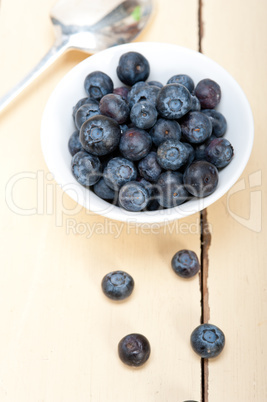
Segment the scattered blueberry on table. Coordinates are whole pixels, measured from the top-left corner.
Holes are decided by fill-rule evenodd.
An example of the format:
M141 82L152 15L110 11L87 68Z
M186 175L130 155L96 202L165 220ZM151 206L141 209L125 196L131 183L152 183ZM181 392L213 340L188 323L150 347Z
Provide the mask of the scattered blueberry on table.
M201 357L206 359L215 357L219 355L222 351L225 345L225 336L221 329L214 325L210 324L203 324L194 329L191 335L191 345L194 351Z
M92 71L84 78L84 87L86 95L74 104L72 114L76 130L69 138L68 147L72 157L72 173L79 183L90 188L99 198L132 212L151 211L175 207L195 197L200 198L208 196L216 190L219 182L219 171L227 166L235 156L233 146L224 136L227 130L227 122L222 113L215 109L219 103L222 95L220 85L210 78L203 79L195 84L192 78L183 71L177 71L164 83L149 78L151 68L149 62L144 55L136 52L128 52L121 55L117 66L113 66L122 85L115 88L112 78L102 71ZM81 156L74 157L79 151Z
M118 353L121 360L124 364L134 367L139 367L143 365L148 359L151 351L150 344L147 338L143 335L135 333L132 333L122 338L118 345Z
M184 278L190 278L196 275L200 269L200 266L198 258L195 252L190 250L179 250L173 257L171 263L172 268L177 275Z
M132 294L134 287L134 281L131 275L123 271L117 270L119 271L114 271L106 274L102 280L101 286L104 293L107 297L113 300L124 300Z

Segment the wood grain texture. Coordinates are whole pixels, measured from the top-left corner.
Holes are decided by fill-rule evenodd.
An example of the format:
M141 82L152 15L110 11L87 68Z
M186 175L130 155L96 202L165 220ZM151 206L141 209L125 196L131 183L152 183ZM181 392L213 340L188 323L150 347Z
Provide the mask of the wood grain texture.
M209 363L209 401L223 402L228 401L262 402L267 400L267 351L266 347L267 331L267 290L266 251L266 174L267 168L266 153L267 141L265 133L267 82L266 77L267 57L267 28L266 24L267 8L266 2L262 1L255 2L234 0L227 8L225 1L214 1L204 0L202 14L204 25L204 34L202 42L203 53L217 61L233 75L245 92L251 104L255 121L255 139L253 151L249 162L240 180L223 198L209 208L208 219L212 229L212 241L209 253L209 276L208 280L210 313L210 321L223 329L226 336L226 346L222 355Z
M39 134L41 117L46 101L61 77L86 56L81 53L70 52L64 56L14 102L1 116L2 161L1 182L5 186L6 200L1 200L1 224L0 313L1 320L0 345L0 402L120 402L124 401L171 402L201 398L201 386L200 361L190 348L189 339L192 330L199 324L201 316L199 278L186 281L179 279L171 270L170 261L174 253L182 248L192 248L200 257L200 223L198 214L176 223L176 226L155 228L153 234L146 226L139 230L107 220L75 206L74 202L62 193L47 170L41 152ZM3 2L0 17L0 55L1 63L0 86L2 94L21 78L40 58L53 42L53 32L47 15L54 1L13 0ZM151 24L138 39L145 41L166 41L197 49L197 1L161 0L157 2L157 12ZM134 331L143 333L151 342L152 352L150 361L141 370L132 370L122 365L117 355L117 344L124 335ZM103 297L100 286L102 277L113 269L124 269L133 275L136 284L135 291L129 300L117 305Z

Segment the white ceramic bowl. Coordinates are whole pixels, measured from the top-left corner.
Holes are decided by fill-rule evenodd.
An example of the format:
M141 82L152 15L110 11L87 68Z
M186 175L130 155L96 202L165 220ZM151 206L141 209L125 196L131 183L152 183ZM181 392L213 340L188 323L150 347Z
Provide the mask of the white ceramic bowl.
M195 213L212 204L225 194L237 180L246 166L252 149L254 132L253 119L250 106L244 93L235 80L219 65L207 57L195 51L175 45L150 42L121 45L105 50L88 58L73 68L61 81L57 86L50 97L45 108L41 125L41 143L45 160L57 183L61 185L63 190L80 205L93 212L115 220L142 223L162 223L185 217ZM190 75L196 83L205 77L215 80L220 85L222 92L222 99L217 108L227 119L228 127L225 137L232 143L236 154L230 164L219 173L219 183L215 192L206 198L191 200L177 207L160 211L132 213L110 204L98 197L92 192L77 183L72 174L70 166L71 162L71 156L68 150L68 141L70 136L75 129L72 117L72 108L79 99L86 96L83 86L85 76L95 70L100 70L108 74L114 80L114 87L122 85L116 75L116 69L120 56L127 51L136 51L142 53L149 61L151 70L149 80L157 80L165 84L170 77L176 74L183 73Z

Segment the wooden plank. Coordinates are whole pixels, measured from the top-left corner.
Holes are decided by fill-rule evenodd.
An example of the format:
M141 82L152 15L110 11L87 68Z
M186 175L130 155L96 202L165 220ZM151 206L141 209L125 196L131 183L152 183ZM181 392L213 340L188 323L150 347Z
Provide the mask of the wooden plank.
M266 69L267 63L266 22L267 4L263 1L254 2L250 1L233 0L230 7L225 6L225 1L203 1L202 13L204 26L204 36L202 42L203 53L214 59L229 71L236 79L245 91L252 107L255 121L255 142L251 158L241 178L228 194L208 209L208 220L212 229L212 238L209 253L209 276L208 280L210 315L210 321L223 329L226 336L226 346L222 355L209 363L209 401L221 402L239 400L247 402L255 401L262 402L267 400L266 364L267 360L266 340L267 336L267 318L266 229L266 184L264 179L267 168L265 152L267 145L265 133L265 112L264 108L267 91Z
M190 248L200 254L199 214L183 220L168 228L154 228L154 234L146 228L127 227L75 208L74 202L62 193L47 171L42 157L39 140L40 122L44 106L55 85L66 72L84 58L84 54L71 52L64 56L17 100L1 117L1 131L4 169L0 172L1 182L6 184L7 201L1 203L2 246L0 276L0 314L2 322L0 337L0 402L50 402L149 401L158 402L194 399L200 401L200 361L190 348L189 339L191 332L199 323L201 309L198 277L186 282L175 276L170 267L170 261L174 253L182 248ZM13 0L3 3L1 11L0 38L1 71L0 86L2 94L27 72L50 46L53 40L53 34L47 15L54 1ZM159 0L154 21L138 39L175 43L197 49L197 1ZM141 332L150 340L152 349L151 360L141 370L132 370L122 365L117 356L117 344L124 335L134 331ZM99 285L104 274L115 269L124 269L133 275L137 286L129 301L116 305L105 298Z

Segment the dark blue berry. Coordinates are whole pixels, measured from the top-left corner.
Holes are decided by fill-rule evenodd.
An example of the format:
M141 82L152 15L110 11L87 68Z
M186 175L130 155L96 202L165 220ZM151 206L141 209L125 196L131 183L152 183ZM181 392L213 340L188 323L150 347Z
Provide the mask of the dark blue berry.
M198 160L205 160L205 150L207 146L206 142L204 143L203 143L195 147L195 158L193 159Z
M139 367L143 365L148 359L151 351L150 344L147 338L140 334L134 333L128 335L121 339L118 345L118 353L121 361L127 365L134 367Z
M162 171L161 166L158 164L157 160L157 156L156 152L150 152L147 156L140 161L138 165L138 169L141 176L145 179L151 182L156 182L158 179Z
M148 77L150 72L150 68L148 60L141 54L137 52L127 52L122 55L119 60L119 64L117 68L117 74L119 79L125 84L131 86L140 81L145 81Z
M154 126L153 126L149 132L150 135L154 144L158 147L161 143L169 139L176 140L180 140L181 136L181 128L178 122L174 120L168 120L161 118L160 117Z
M94 186L94 188L93 188L96 195L102 199L107 200L113 200L115 197L115 191L108 186L103 178L101 178Z
M213 193L217 187L219 177L217 168L212 164L206 161L201 160L199 161L194 161L186 170L184 174L184 184L189 193L197 197L204 197L209 195Z
M83 123L91 117L100 114L99 104L98 101L92 100L93 101L88 101L88 103L83 104L77 111L75 115L75 125L79 131Z
M196 96L191 96L192 105L191 107L191 111L199 111L201 110L201 106L200 102Z
M152 183L147 180L143 178L138 177L137 180L137 182L147 190L149 197L150 199L152 196L154 191L154 187Z
M121 135L121 139L119 144L119 148L123 156L128 159L132 161L137 161L145 157L149 152L151 148L152 142L150 135L145 131L141 129L135 128L131 128Z
M141 101L132 106L132 110L131 108L130 118L133 124L137 127L145 130L150 128L153 127L157 120L157 116L158 114L156 109L155 106L148 101Z
M225 345L225 336L221 329L214 325L210 324L203 324L194 329L191 335L191 345L194 351L200 356L206 359L215 357L219 355L222 351Z
M154 81L148 81L147 84L150 85L155 86L159 88L162 88L163 86L163 84L161 82L153 80Z
M185 142L183 142L183 145L187 148L188 152L188 158L185 164L181 167L181 171L184 172L189 165L194 161L195 157L195 149L189 143Z
M84 186L89 186L93 185L100 179L102 167L99 158L84 151L77 152L72 158L71 163L72 172L74 176L79 183Z
M148 101L154 105L155 107L157 102L157 97L160 91L160 88L156 86L150 85L149 85L145 83L139 86L134 86L130 91L128 95L128 100L130 108L132 108L135 103L142 101Z
M226 133L227 127L227 122L224 116L219 112L215 110L211 109L205 109L201 112L205 114L210 118L212 125L212 129L213 129L212 133L217 137L221 137Z
M85 97L81 99L74 105L76 106L73 106L73 110L72 115L74 122L75 120L75 116L78 109L84 104L89 102L94 101L98 104L98 102L93 99L89 97Z
M88 152L94 155L100 156L108 154L115 150L119 143L121 134L120 126L115 120L105 116L100 115L96 115L87 120L82 126L80 130L80 140L84 149Z
M157 109L160 115L164 118L174 119L178 119L185 115L191 108L192 104L191 95L187 88L180 84L168 84L159 90L159 93L157 99Z
M182 142L175 140L167 140L161 144L158 148L157 153L157 160L159 164L163 169L170 170L177 170L187 162L189 156L189 152L186 146Z
M216 138L206 147L205 152L205 159L213 164L218 168L223 168L228 165L231 161L234 155L234 151L232 146L231 144L227 139L223 138Z
M127 101L129 90L130 89L124 86L120 87L114 88L113 93L117 95L119 95L126 101Z
M190 278L197 274L198 270L199 272L200 266L199 261L197 256L196 253L190 250L179 250L173 257L171 263L173 269L175 273L181 277L186 278Z
M195 160L204 160L206 159L206 155L205 151L207 147L213 139L218 138L212 134L205 142L199 145L195 146L194 150L195 152Z
M161 174L157 182L156 189L158 202L162 207L169 208L175 207L181 204L187 200L189 195L183 184L183 175L179 172L168 171Z
M171 84L176 83L184 85L189 91L191 93L193 92L194 88L194 82L191 77L185 74L178 74L180 75L175 75L170 78L167 82L167 84Z
M190 142L192 144L199 144L204 142L211 136L212 130L212 125L210 119L206 115L201 112L194 111L188 113L180 122L182 134L186 141Z
M108 94L104 96L103 96L100 102L99 106L101 114L109 117L114 119L115 120L120 124L121 124L125 123L128 119L130 113L130 109L128 105L124 99L120 96L115 94Z
M147 206L146 210L149 211L157 211L163 209L163 207L159 204L157 199L155 198L151 200L150 200Z
M122 186L119 192L119 205L128 211L134 212L138 212L144 209L147 205L149 201L149 193L147 189L143 185L136 181L130 181Z
M126 124L122 124L121 126L120 124L121 134L122 134L126 132L129 128L130 127Z
M72 156L73 156L78 152L83 150L82 144L81 143L79 139L79 131L75 131L71 136L69 139L68 146L69 151Z
M113 300L123 300L131 295L133 291L134 287L134 281L131 275L123 271L114 271L106 274L102 280L101 286L104 293L107 297Z
M137 171L136 168L132 162L124 158L120 157L115 157L109 161L104 171L104 179L107 185L114 190L118 190L123 185L128 182L136 179L137 175Z
M194 95L199 99L201 106L202 109L213 109L217 106L220 101L221 97L221 90L219 85L214 81L210 79L202 79L197 85L194 92Z
M94 71L86 76L84 83L84 87L86 92L90 97L94 99L99 100L105 95L113 92L114 87L112 79L106 74L104 72L98 71Z

